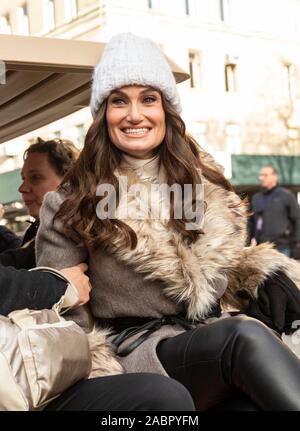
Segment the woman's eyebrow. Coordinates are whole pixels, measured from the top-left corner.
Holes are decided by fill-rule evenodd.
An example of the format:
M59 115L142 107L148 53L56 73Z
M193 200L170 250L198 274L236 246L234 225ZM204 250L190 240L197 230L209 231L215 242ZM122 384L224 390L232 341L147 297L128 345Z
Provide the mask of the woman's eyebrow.
M111 93L110 97L117 95L119 95L125 97L129 97L126 93L121 90L115 90ZM155 92L159 94L159 91L151 87L150 87L143 90L142 90L140 94L144 94L148 92Z
M125 97L129 97L128 96L125 92L123 92L120 90L115 90L111 93L110 97L111 95L111 97L115 95L120 95Z
M143 94L149 92L155 92L159 94L159 91L154 88L150 87L148 88L147 88L141 92Z

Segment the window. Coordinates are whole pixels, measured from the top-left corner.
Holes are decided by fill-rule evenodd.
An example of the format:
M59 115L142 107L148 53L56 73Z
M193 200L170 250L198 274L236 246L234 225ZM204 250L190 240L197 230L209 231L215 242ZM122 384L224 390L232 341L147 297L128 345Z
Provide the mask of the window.
M185 0L185 7L186 15L190 15L190 2L189 0Z
M226 92L237 92L237 62L238 58L239 57L226 55L225 62L225 86Z
M78 15L78 4L77 0L64 0L64 11L65 19L68 23L69 22L75 19Z
M294 99L296 97L297 83L297 70L294 64L284 64L285 86L285 92L288 96L290 100Z
M219 0L220 2L220 17L221 21L225 22L229 22L230 20L230 0Z
M1 16L0 19L0 33L3 34L12 34L12 32L10 20L8 13L7 15Z
M55 11L54 0L43 0L43 29L45 33L49 32L55 28Z
M197 51L189 51L189 64L190 80L190 84L191 88L201 88L201 64L200 53Z
M18 34L21 35L29 35L29 22L27 5L25 4L21 5L23 6L17 7L16 13L17 11L17 22Z
M234 64L226 64L225 67L225 84L226 92L235 92L237 91L236 76L236 65Z

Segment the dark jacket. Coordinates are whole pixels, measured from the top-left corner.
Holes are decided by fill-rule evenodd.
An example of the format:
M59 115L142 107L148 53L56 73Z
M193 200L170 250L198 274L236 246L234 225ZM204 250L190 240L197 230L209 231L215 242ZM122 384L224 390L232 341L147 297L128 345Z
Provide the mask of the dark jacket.
M60 298L65 292L67 287L67 283L52 274L44 272L29 272L25 270L17 270L14 268L0 266L0 314L6 315L12 311L25 308L36 309L51 308Z
M249 221L249 237L256 239L257 243L261 243L269 241L275 243L277 247L293 247L296 243L300 243L300 209L296 199L291 192L277 185L273 189L260 192L254 195L251 201L250 211L254 212Z
M20 247L22 240L15 235L15 234L4 226L0 226L0 253L8 249L15 249L19 247Z
M39 220L35 220L26 231L20 248L7 250L4 252L0 253L0 265L7 266L12 266L18 269L30 269L36 266L35 253L35 238L39 225Z

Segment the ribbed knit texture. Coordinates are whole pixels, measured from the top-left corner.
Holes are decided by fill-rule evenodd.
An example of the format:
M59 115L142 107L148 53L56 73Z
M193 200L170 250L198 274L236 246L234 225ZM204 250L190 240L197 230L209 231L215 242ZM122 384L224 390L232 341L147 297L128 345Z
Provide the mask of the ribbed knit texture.
M139 37L131 33L122 33L113 37L106 46L100 61L94 70L90 106L94 118L100 106L113 90L118 89L124 86L132 85L151 86L161 91L179 114L181 110L180 98L176 86L176 82L170 67L162 53L156 44L148 38Z

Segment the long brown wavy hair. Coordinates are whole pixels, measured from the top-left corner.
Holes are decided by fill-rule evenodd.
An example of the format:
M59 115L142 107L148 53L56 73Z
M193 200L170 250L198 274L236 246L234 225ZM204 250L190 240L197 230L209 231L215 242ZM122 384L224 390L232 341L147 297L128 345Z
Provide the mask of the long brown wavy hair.
M56 216L62 221L65 234L81 244L95 248L109 246L113 246L113 238L120 234L128 247L135 248L137 243L136 233L125 223L120 220L107 218L102 220L97 217L96 207L102 197L96 196L97 185L105 183L115 187L118 203L119 184L118 179L114 172L119 167L122 155L120 150L112 144L108 134L106 119L107 101L104 101L86 135L84 147L77 161L66 175L58 190L67 195ZM211 182L227 190L232 190L232 186L219 169L213 168L202 162L198 145L192 137L186 134L186 130L184 122L168 101L162 96L162 100L166 121L166 132L164 140L159 147L160 161L164 166L168 185L177 184L182 185L191 183L195 193L196 185L201 183L199 171ZM175 219L170 216L169 226L179 233L190 242L194 242L203 232L199 230L185 230L185 219ZM174 204L173 199L170 204L171 214L174 214Z

